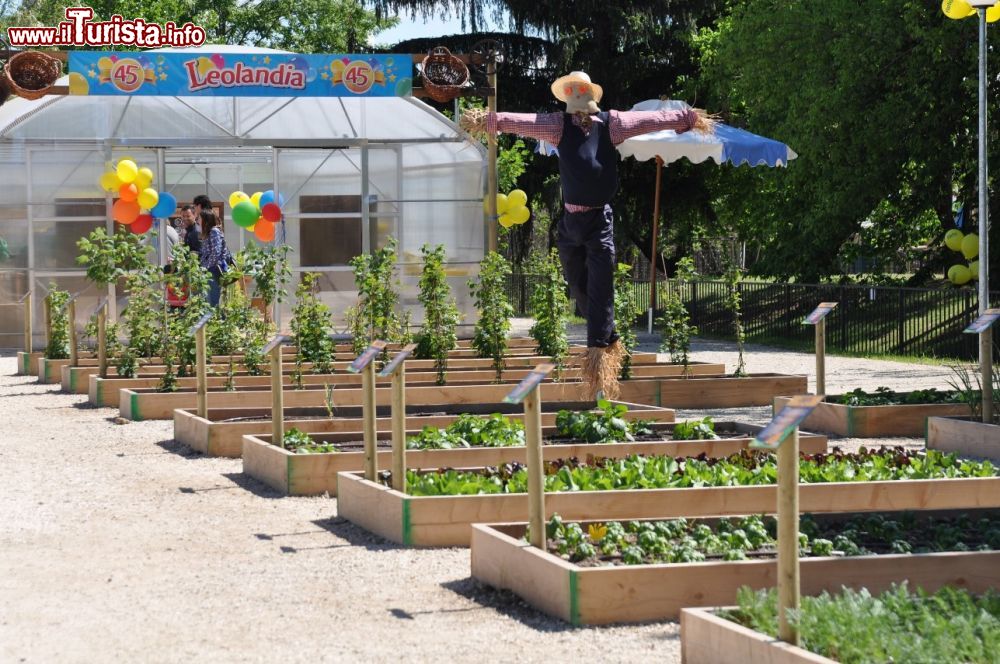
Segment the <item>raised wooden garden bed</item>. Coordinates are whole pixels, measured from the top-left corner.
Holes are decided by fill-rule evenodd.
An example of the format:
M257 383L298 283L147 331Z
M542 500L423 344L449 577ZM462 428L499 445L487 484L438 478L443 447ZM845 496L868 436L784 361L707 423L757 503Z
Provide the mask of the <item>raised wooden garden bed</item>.
M339 515L391 541L410 546L469 546L472 523L505 523L526 521L528 517L527 493L422 497L407 495L375 482L365 480L360 474L343 472L338 476L338 511ZM546 493L545 500L546 513L559 513L565 520L606 519L636 519L731 515L774 512L776 503L776 485L563 492ZM1000 477L967 479L903 480L871 482L838 482L800 485L800 510L812 512L881 511L907 509L968 509L980 507L1000 508Z
M527 524L476 524L472 525L471 552L472 577L495 588L511 590L534 607L575 625L677 620L683 608L734 604L740 587L767 588L776 586L777 564L775 559L631 565L581 566L530 545L523 539ZM802 595L817 595L824 591L837 592L842 586L880 591L905 580L912 586L932 591L946 585L981 591L1000 583L1000 551L938 553L867 555L843 557L803 557L800 562Z
M680 612L682 661L686 664L837 664L833 660L789 644L716 615L717 608L685 608Z
M334 453L297 454L272 444L272 435L248 435L243 437L242 452L245 473L287 495L337 495L337 476L339 472L360 471L364 469L364 454L358 434L341 434L315 433L310 436L318 442L331 443L349 442L355 444L349 449ZM746 435L726 439L678 441L670 440L673 424L657 425L654 430L664 433L664 440L599 444L548 444L543 447L543 458L553 459L594 455L619 458L635 454L653 455L725 457L745 449L752 438L763 427L733 422L716 422L716 429L720 431L737 431ZM510 447L479 447L444 450L408 450L406 456L406 468L417 469L482 466L494 466L512 462L526 463L526 448L522 446ZM802 433L800 443L803 452L813 453L826 452L827 437ZM378 435L385 448L378 452L378 467L386 470L391 464L391 452L388 448L389 432L383 432ZM629 411L630 419L651 419L648 411ZM543 436L556 435L555 427L545 426ZM550 420L555 413L547 413ZM418 429L407 433L420 433Z
M41 351L29 353L20 350L17 354L17 368L16 375L38 375L38 360L44 356L44 352Z
M979 457L1000 461L1000 425L989 424L964 418L938 417L927 417L926 446L930 449L936 449L965 456Z
M926 419L931 416L960 416L969 414L968 405L951 403L866 406L851 406L827 401L820 403L802 425L811 430L851 437L920 437L925 435ZM790 397L782 396L774 399L773 408L776 413L789 401ZM839 399L838 395L828 399Z

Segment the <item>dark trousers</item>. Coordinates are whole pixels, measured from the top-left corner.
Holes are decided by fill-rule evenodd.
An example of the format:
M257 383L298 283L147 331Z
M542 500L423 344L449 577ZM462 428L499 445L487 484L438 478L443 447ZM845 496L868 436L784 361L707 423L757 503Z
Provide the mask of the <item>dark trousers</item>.
M613 214L609 205L603 208L577 212L566 211L558 225L557 246L567 283L580 311L587 321L587 346L606 347L618 339L614 322L614 301L613 278L615 266L615 250L613 238Z

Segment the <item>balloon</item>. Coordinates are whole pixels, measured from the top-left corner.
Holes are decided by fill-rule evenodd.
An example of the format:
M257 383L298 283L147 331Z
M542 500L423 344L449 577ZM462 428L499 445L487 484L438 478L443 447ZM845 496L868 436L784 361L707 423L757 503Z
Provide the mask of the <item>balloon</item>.
M498 216L506 212L509 206L508 198L505 194L499 193L501 194L497 194L497 203L496 207Z
M979 279L979 261L975 260L970 263L968 267L971 273L971 277L974 281Z
M954 251L960 251L962 242L964 235L959 229L951 229L944 235L944 242L948 248Z
M973 259L979 254L979 239L976 233L971 233L962 238L961 248L961 252L966 259Z
M100 185L105 192L112 193L117 192L122 184L115 171L107 171L100 177Z
M527 206L528 198L527 193L520 189L515 189L507 194L508 207Z
M524 224L530 217L530 210L522 205L523 206L509 207L506 214L513 222L515 224Z
M969 282L972 276L968 267L961 265L955 265L948 269L947 277L954 285L963 285Z
M138 190L135 184L122 184L119 189L119 196L122 200L129 201L135 201L138 195Z
M209 57L212 62L217 68L221 69L225 67L225 59L221 54L217 53Z
M1000 20L1000 3L996 3L991 7L986 10L986 20L989 24Z
M122 183L132 183L136 178L138 174L138 168L135 162L129 159L121 159L117 165L116 172L119 179Z
M283 207L285 203L284 198L280 193L277 193L272 190L266 190L262 195L259 201L259 204L261 208L269 203L275 202L279 207Z
M137 201L141 208L149 210L154 208L157 204L159 200L159 194L154 188L145 188L137 195Z
M129 230L137 234L142 234L148 231L152 227L153 221L153 216L146 214L142 214L137 217L133 223L129 225Z
M233 209L232 216L235 223L241 227L247 228L257 222L260 217L260 212L254 204L249 199L238 203Z
M509 215L505 213L499 216L499 224L505 228L511 228L514 224L513 220L511 219Z
M276 204L272 202L264 205L261 210L261 215L267 222L276 222L280 221L281 215L281 208Z
M245 201L249 201L250 197L245 193L241 191L235 191L230 195L229 200L229 204L231 208L235 208L240 202Z
M976 11L966 0L943 0L941 5L943 13L948 17L954 19L961 19L969 16Z
M154 207L150 210L150 214L156 218L167 218L175 213L177 205L177 201L174 195L167 192L159 192L159 196L158 201Z
M134 201L129 201L120 199L114 203L112 211L114 220L127 225L133 223L139 215L140 211L139 205Z
M89 82L83 75L76 72L71 72L69 75L68 85L69 89L69 94L74 95L89 95Z
M143 167L138 170L137 176L134 182L140 191L144 189L149 188L152 183L154 175L150 168Z
M270 242L274 240L275 236L275 224L267 221L261 220L256 223L254 233L258 240L265 242Z
M261 197L263 196L263 192L256 192L250 197L250 201L259 209L262 207L261 202Z

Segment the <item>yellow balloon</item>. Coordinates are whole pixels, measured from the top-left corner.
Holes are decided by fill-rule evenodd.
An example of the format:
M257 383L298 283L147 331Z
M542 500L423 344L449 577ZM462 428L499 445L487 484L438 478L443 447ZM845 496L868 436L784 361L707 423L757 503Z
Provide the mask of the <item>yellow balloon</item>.
M70 72L69 77L68 86L70 95L89 95L89 83L85 77L81 74L76 72Z
M944 236L944 242L948 248L954 251L960 251L962 242L964 235L959 229L949 229Z
M98 65L99 69L106 70L110 70L113 64L114 64L110 57L104 56L106 57L101 57L98 61Z
M143 167L138 170L137 176L134 182L139 189L142 190L150 187L154 177L152 170L146 167Z
M965 0L943 0L941 7L944 14L951 19L963 19L975 13L975 9Z
M118 162L116 172L118 177L121 182L126 184L131 183L135 180L138 174L138 167L134 161L127 159L123 159Z
M971 277L974 281L979 279L979 260L971 261L968 268L971 273Z
M505 213L509 207L508 197L505 194L499 193L497 195L497 203L496 207L498 216Z
M501 214L499 217L499 224L505 228L511 228L514 224L513 220L506 214Z
M216 68L215 63L210 59L206 57L199 57L197 60L197 68L199 73L203 76L208 72Z
M507 194L508 203L509 207L527 206L528 198L527 193L520 189L515 189Z
M508 207L507 216L516 224L524 224L530 217L530 212L527 207L522 205L515 207Z
M122 184L118 177L116 171L110 170L101 175L100 181L100 185L105 192L114 193L118 192Z
M250 200L250 196L245 193L241 191L235 191L230 195L229 200L230 207L234 208L241 202Z
M955 265L948 269L947 277L954 285L963 285L971 280L971 273L968 267L961 265Z
M156 206L159 200L158 192L152 188L145 188L138 194L137 201L142 209L151 209Z
M967 259L973 259L978 255L979 251L978 241L979 241L978 235L974 233L970 233L963 238L961 245L961 249L963 256Z
M1000 3L996 3L991 7L986 10L986 22L991 23L1000 20Z
M250 198L251 202L257 207L260 208L260 200L264 192L255 192Z

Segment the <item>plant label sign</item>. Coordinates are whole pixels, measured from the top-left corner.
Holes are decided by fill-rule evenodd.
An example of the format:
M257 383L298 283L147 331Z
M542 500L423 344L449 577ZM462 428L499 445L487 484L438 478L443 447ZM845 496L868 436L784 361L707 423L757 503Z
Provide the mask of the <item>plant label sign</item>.
M193 337L213 316L214 311L210 311L205 314L190 328L189 333Z
M363 369L367 367L374 358L385 349L387 343L380 340L376 340L351 363L347 368L350 373L360 373Z
M803 320L803 324L812 325L816 325L828 315L838 304L837 302L822 302Z
M400 350L378 375L384 377L392 375L398 368L412 353L418 344L412 343Z
M279 334L274 336L264 347L262 350L262 354L267 354L271 352L276 347L287 339L288 337Z
M1000 309L987 309L983 314L973 321L962 333L979 334L989 329L1000 316Z
M93 312L96 316L105 306L108 300L108 296L104 296L98 303Z
M756 437L750 444L751 448L769 449L773 450L778 448L788 436L823 400L823 395L800 395L792 398L788 403Z
M518 404L549 375L555 368L555 364L546 363L536 366L504 399L504 403Z

